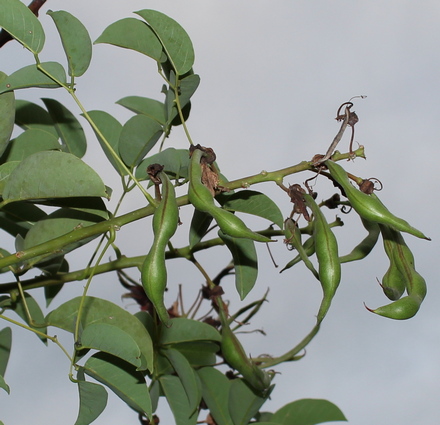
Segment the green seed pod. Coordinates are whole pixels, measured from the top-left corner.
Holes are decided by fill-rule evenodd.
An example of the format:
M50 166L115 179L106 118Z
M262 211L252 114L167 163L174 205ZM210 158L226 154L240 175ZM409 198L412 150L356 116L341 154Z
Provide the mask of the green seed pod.
M164 303L164 294L167 282L167 273L165 261L165 251L170 238L173 236L177 229L179 218L178 207L174 187L165 172L160 172L158 175L162 182L162 199L155 211L153 218L153 224L154 240L149 252L146 257L141 269L141 282L148 297L153 304L160 319L167 326L171 325L168 313Z
M368 310L378 315L396 320L405 320L411 318L416 315L420 307L421 300L416 297L413 297L408 295L398 300L384 306L373 309L366 307Z
M315 238L311 237L304 242L302 246L304 251L308 257L312 256L315 252L315 246L314 239ZM298 255L295 257L285 265L285 267L279 272L281 273L286 270L292 267L301 261L301 259L300 255Z
M309 195L305 193L304 198L307 206L311 209L314 216L313 238L314 238L316 253L319 265L318 271L320 280L324 295L318 312L317 319L318 323L322 322L330 307L333 298L339 285L341 277L341 265L339 259L337 241L321 210L313 198Z
M222 339L221 346L221 352L227 364L239 372L248 383L257 391L262 392L268 389L271 383L271 379L268 373L258 367L246 354L240 342L230 328L224 309L223 301L219 298L217 298L219 307L219 315L222 327L221 328Z
M195 149L192 153L189 171L189 185L188 198L192 205L198 210L209 214L213 217L224 234L237 238L246 238L261 242L271 242L270 238L264 236L254 232L245 225L242 220L232 213L219 207L215 204L214 199L210 191L202 182L202 174L200 161L204 154L200 149Z
M389 226L396 230L408 233L420 238L430 240L422 232L413 227L406 221L393 215L384 205L374 193L368 195L357 189L351 184L345 171L340 165L330 160L324 162L328 168L332 177L341 185L354 210L364 219Z

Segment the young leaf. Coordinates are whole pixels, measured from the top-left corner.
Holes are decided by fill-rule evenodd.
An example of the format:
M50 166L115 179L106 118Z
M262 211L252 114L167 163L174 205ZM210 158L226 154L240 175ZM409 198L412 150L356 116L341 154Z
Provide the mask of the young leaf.
M54 99L42 98L43 101L54 123L55 128L64 146L66 151L71 153L80 158L84 156L87 147L87 143L83 128L74 115L63 105Z
M161 125L156 121L144 115L136 115L127 121L123 127L120 135L119 144L119 152L125 164L130 167L134 167L138 165L149 151L151 150L159 139L163 132Z
M134 367L127 363L113 356L101 352L95 354L88 359L84 366L84 370L87 374L108 387L122 400L137 412L147 415L151 420L152 416L152 409L149 391L142 373L136 371Z
M86 328L89 324L100 323L108 324L119 327L122 330L130 335L140 348L142 355L142 370L147 368L151 371L153 367L153 346L151 338L147 331L140 321L134 316L122 308L106 300L93 297L86 297L83 306L81 321L82 328ZM48 326L54 326L73 333L75 328L75 324L81 297L77 297L63 304L56 309L49 313L46 319Z
M12 333L11 328L7 327L0 330L0 375L4 377L6 370L10 354L12 342Z
M186 396L184 387L178 377L169 375L159 377L159 379L161 386L174 417L176 425L194 425L197 423L198 411L194 411L190 405Z
M80 76L84 74L88 68L92 57L92 45L90 37L87 30L81 22L76 17L65 11L48 11L47 13L54 21L61 38L64 50L68 61L69 75L72 76Z
M34 154L24 159L12 172L4 189L3 196L4 201L11 202L26 200L42 200L54 198L79 197L108 197L105 185L94 170L74 155L68 153L53 151L42 151Z
M344 415L338 407L329 401L320 399L302 399L289 403L281 408L272 416L271 421L283 425L313 425L326 422L339 421L347 421Z
M162 327L160 338L161 345L173 344L185 342L202 341L212 341L221 342L221 335L215 328L205 323L185 318L176 318L172 320L172 326L168 327Z
M234 238L224 234L223 232L219 231L218 233L220 237L225 243L232 255L233 259L235 274L235 285L242 301L255 285L258 273L258 263L257 254L254 241L242 238Z
M182 75L190 71L193 65L195 57L191 40L185 30L175 21L169 17L157 11L147 9L135 12L144 19L152 29L161 43L168 58L172 64L177 75Z
M2 12L0 15L0 27L11 34L16 39L26 48L36 55L42 50L45 40L45 36L42 25L38 19L25 4L18 0L2 0L1 4Z
M13 130L15 114L15 94L11 92L0 94L0 118L1 116L0 125L0 154L1 156L8 145ZM0 71L0 83L6 79L7 75Z
M59 82L57 82L43 72L35 65L30 65L22 68L16 71L0 83L0 94L11 91L21 89L33 87L48 88L58 88L62 86L58 83L66 84L66 76L65 71L61 64L54 62L45 62L40 65L46 72L55 78Z
M164 166L164 171L169 175L177 179L181 178L186 180L188 177L189 155L187 149L182 149L168 148L143 160L137 167L135 175L137 179L144 180L148 178L146 170L150 164L158 163Z
M134 18L125 18L115 22L106 28L94 43L105 43L133 50L148 56L160 63L162 55L162 46L155 34L146 24L139 20Z
M17 99L16 103L15 124L24 130L36 128L51 134L58 139L58 134L54 126L54 124L48 112L42 107L34 103L28 101Z
M1 374L0 375L0 388L5 390L9 395L10 393L10 389L6 382Z
M195 412L201 400L201 392L200 387L196 373L184 355L177 350L172 348L168 348L163 350L162 349L162 354L169 360L181 382L187 396L189 405L189 412Z
M221 195L217 196L218 201L222 204L223 208L232 211L242 212L255 215L266 219L274 223L283 229L284 223L283 215L277 205L268 197L260 192L249 190L242 190L230 195Z
M96 126L98 128L92 127L105 154L109 161L120 175L123 176L127 174L125 170L121 166L114 158L107 146L103 141L103 137L107 140L116 155L119 155L119 147L118 149L120 135L122 128L122 124L111 115L106 112L97 110L95 111L89 111L88 114Z
M156 100L139 96L128 96L123 98L116 102L118 104L138 114L142 114L147 116L155 120L163 126L166 124L165 109L164 103Z
M85 327L81 335L80 344L80 348L94 349L111 354L137 367L141 367L141 351L135 340L127 333L116 326L104 323L93 323Z
M202 395L203 399L211 413L217 425L235 425L229 413L229 395L231 383L226 376L216 369L211 367L206 367L199 370L198 374L202 384Z
M94 421L104 410L107 404L108 395L104 387L98 384L84 381L84 375L81 370L78 374L78 381L79 401L80 401L78 417L74 425L88 425Z

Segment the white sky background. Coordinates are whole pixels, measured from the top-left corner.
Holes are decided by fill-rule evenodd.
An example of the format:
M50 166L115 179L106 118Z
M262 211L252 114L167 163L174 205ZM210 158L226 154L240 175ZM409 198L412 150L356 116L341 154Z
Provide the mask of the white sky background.
M375 280L382 277L388 266L381 244L365 262L344 265L341 286L321 330L302 361L281 366L273 398L263 409L273 411L296 398L326 398L339 406L353 425L389 424L410 425L439 425L440 372L439 361L440 346L438 273L437 268L440 234L437 223L439 136L439 81L440 69L439 40L440 4L435 1L273 1L155 1L93 2L80 0L48 1L40 16L48 37L41 59L65 62L51 19L44 14L48 9L69 11L86 24L94 41L109 24L140 9L151 8L166 13L182 24L192 38L196 54L195 72L201 76L201 85L193 98L191 119L187 122L194 142L215 148L222 172L230 179L281 168L309 159L316 153L324 153L340 126L334 119L338 105L356 95L368 95L365 100L356 99L354 108L360 119L356 127L356 140L365 146L368 160L357 159L346 168L359 176L380 178L385 187L379 196L389 208L432 237L431 242L405 237L416 257L417 267L428 283L428 296L416 318L398 323L366 312L363 301L373 308L388 302ZM67 379L68 363L56 347L39 345L33 335L14 329L13 353L5 376L13 394L0 393L0 418L6 425L73 423L77 412L77 390ZM245 349L255 355L261 353L281 354L297 343L311 329L320 299L320 287L301 264L281 275L273 267L263 246L259 254L262 261L259 280L248 301L259 298L270 287L269 302L251 328L261 327L269 334L265 337L254 334L244 339ZM106 109L124 123L131 115L113 102L126 95L141 95L161 99L161 83L154 62L139 54L104 45L96 45L91 70L78 80L77 94L87 109ZM118 242L129 256L148 249L150 223L145 221L145 238L140 222L122 229ZM109 406L95 424L138 423L135 414L109 392ZM0 50L0 70L9 73L32 62L31 55L12 42ZM91 293L119 303L122 291L114 274L97 278ZM177 261L169 279L197 290L203 279L182 261ZM354 219L343 216L346 226L335 231L344 238L340 250L345 253L363 237ZM42 96L63 100L75 112L75 104L60 91L34 90L17 93L17 97L35 101ZM253 186L254 190L264 190L289 213L291 205L276 185ZM119 181L103 157L99 170L106 183L116 189ZM188 146L181 129L172 132L169 143L180 149ZM84 122L91 139L86 159L91 165L99 154L96 141ZM280 244L272 249L281 267L292 257ZM214 274L226 264L228 256L217 251L220 261L207 268ZM132 195L124 211L144 205L141 197ZM82 282L65 287L66 297L81 293ZM286 179L286 183L301 183L310 175L297 175ZM168 413L161 414L162 423L173 423ZM72 258L71 269L82 266L82 261ZM62 295L52 303L54 308L65 300ZM125 300L124 304L133 313L137 308ZM324 184L318 198L328 197ZM347 135L339 148L347 151ZM232 307L239 305L231 290ZM214 254L198 257L206 263ZM181 230L181 242L185 244L186 230ZM223 282L232 289L233 279ZM176 296L171 289L168 302Z

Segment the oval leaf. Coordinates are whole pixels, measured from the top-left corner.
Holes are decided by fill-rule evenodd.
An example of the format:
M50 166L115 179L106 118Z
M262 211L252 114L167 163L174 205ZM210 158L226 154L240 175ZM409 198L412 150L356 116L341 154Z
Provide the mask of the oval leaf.
M8 145L13 130L15 118L15 94L11 92L0 94L0 118L1 116L0 125L0 155L2 155ZM0 83L6 79L7 75L0 71Z
M162 55L162 46L155 34L146 24L139 20L134 18L124 18L109 25L94 43L105 43L133 50L146 55L159 62Z
M0 15L0 27L7 31L25 47L33 53L36 54L42 50L45 40L45 35L41 23L29 8L25 4L18 0L2 0L1 5L2 12Z
M123 98L116 102L118 104L138 114L142 114L147 116L155 120L160 124L164 126L166 122L165 111L165 107L163 103L159 101L152 99L139 96L129 96Z
M169 175L177 179L181 178L186 180L188 177L189 155L187 149L182 149L168 148L143 160L138 166L135 174L137 179L144 180L149 178L146 171L149 165L156 163L164 166L164 171Z
M33 87L48 88L58 88L62 86L44 73L35 65L30 65L16 71L0 83L0 93L8 92L14 90ZM43 69L61 83L66 84L66 76L65 71L61 64L54 62L45 62L40 64Z
M33 224L47 215L46 213L36 206L25 202L18 202L13 204L5 205L0 212L0 228L4 230L13 236L19 235L24 237Z
M2 194L7 181L9 177L12 172L20 162L21 161L9 161L11 162L7 162L4 164L0 165L0 194Z
M134 367L124 361L101 352L93 355L85 362L84 370L87 374L108 387L122 400L137 412L144 414L151 419L152 417L152 407L149 392L144 377L141 372L136 371Z
M81 22L76 17L65 11L48 11L47 13L54 21L61 38L63 46L68 62L68 72L70 76L80 76L84 74L88 68L92 57L92 45L90 37L87 30Z
M196 342L179 343L170 347L175 347L180 353L184 355L191 365L192 366L197 368L203 366L213 366L216 362L216 354L219 350L219 344L214 342L206 341L194 341Z
M108 197L104 183L95 171L77 157L68 153L53 151L45 151L36 153L24 159L12 172L4 189L3 196L4 201L11 202L23 200L41 200L55 198L82 197Z
M12 342L12 333L11 328L7 327L0 331L0 342L1 340L0 347L0 375L4 377L6 370L10 354Z
M302 399L290 403L280 408L272 417L270 421L284 425L313 425L326 422L339 421L347 421L344 415L338 407L329 401L320 399Z
M144 19L152 29L161 43L169 60L170 60L177 75L182 75L190 71L193 65L195 57L192 43L186 31L174 20L160 12L148 9L135 12Z
M84 156L87 147L87 143L84 131L81 125L74 115L63 105L59 102L53 99L42 98L43 101L54 123L55 129L63 144L66 151L71 153L80 158Z
M85 380L78 380L79 402L79 413L75 425L88 425L94 421L104 410L107 404L108 395L104 387L98 384L84 381Z
M214 327L205 323L190 319L184 318L176 318L171 320L172 325L169 327L162 327L160 342L162 345L206 340L204 341L214 341L221 342L221 335Z

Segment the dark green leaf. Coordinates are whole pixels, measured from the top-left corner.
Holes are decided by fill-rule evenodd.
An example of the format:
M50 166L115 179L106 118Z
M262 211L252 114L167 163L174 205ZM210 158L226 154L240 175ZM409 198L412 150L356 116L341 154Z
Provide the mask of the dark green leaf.
M190 106L190 99L195 92L199 85L200 81L200 77L196 74L192 74L179 81L179 102L183 111L186 106ZM173 122L173 126L181 123L180 118L177 124L173 121L178 115L178 110L176 104L174 91L170 88L167 94L167 105L168 117L167 122L169 123ZM185 120L188 118L186 116ZM189 110L188 113L189 116Z
M210 341L214 341L221 342L221 334L213 327L205 323L185 318L176 318L172 320L172 325L168 328L164 326L162 328L160 342L163 345L180 343L184 342L203 341L201 340Z
M188 399L189 407L189 412L195 412L201 400L201 391L196 373L184 355L177 350L172 348L169 348L162 350L162 354L167 358L173 367L182 384Z
M84 369L87 374L108 387L122 400L137 412L145 414L150 418L152 417L152 410L149 392L143 374L135 370L132 365L110 355L101 352L93 355L85 363Z
M20 235L24 237L33 224L45 217L47 214L35 205L24 202L17 202L9 205L5 205L0 212L0 228L4 230L13 236Z
M74 155L68 153L53 151L45 151L36 153L24 159L13 171L4 189L3 196L4 201L13 202L24 200L41 200L55 198L82 197L108 197L104 183L94 170Z
M37 65L30 65L16 71L0 83L0 94L14 90L33 87L48 88L58 88L62 86L48 76L42 71L38 69ZM61 83L66 84L66 76L65 71L61 64L54 62L45 62L40 65L45 71Z
M149 165L156 163L163 165L166 173L171 176L177 179L181 178L185 179L188 177L189 155L187 149L182 149L168 148L143 160L138 166L135 175L137 179L144 180L148 178L147 172L146 171Z
M10 161L0 165L0 194L2 194L9 177L13 170L19 165L20 161Z
M211 367L206 367L199 370L198 374L202 384L202 397L215 421L217 425L234 425L229 412L229 395L231 383L219 370Z
M119 144L119 153L125 164L130 167L134 167L138 165L147 154L154 146L159 139L163 132L161 125L156 121L144 115L136 115L127 121L123 127L120 135Z
M265 195L259 192L248 190L244 190L233 193L235 194L226 196L222 195L216 197L226 210L242 212L255 215L266 219L276 224L282 229L284 221L283 216L278 206L269 198Z
M0 388L4 389L9 395L10 393L10 389L6 382L5 381L2 375L0 373Z
M53 136L58 138L58 134L55 128L54 129L54 124L48 112L42 107L34 103L23 100L16 99L16 105L15 124L25 130L32 128L37 128L50 133Z
M152 406L152 412L154 413L157 409L159 401L159 399L161 391L160 384L158 380L154 380L151 384L149 390Z
M209 228L212 222L213 218L210 214L194 209L193 215L191 221L189 235L189 246L191 250L196 244L200 242L205 235Z
M2 12L0 15L0 27L7 31L25 47L33 53L36 54L40 52L44 46L45 36L42 26L38 19L25 4L18 0L2 0L1 5Z
M160 41L168 58L172 64L177 74L182 75L188 72L192 68L195 58L192 43L186 31L175 21L169 17L157 11L148 9L135 12L144 19L152 29Z
M11 141L1 158L1 162L21 161L25 158L37 152L53 150L61 150L61 146L58 141L58 137L53 135L53 134L37 128L30 128Z
M80 403L78 416L75 425L88 425L94 421L103 411L107 404L108 395L104 387L98 384L86 382L82 376L79 379L78 383L79 399ZM82 374L78 373L79 377Z
M84 74L88 68L92 57L92 45L90 37L87 30L81 22L76 17L65 11L48 11L47 13L51 16L54 21L61 38L64 50L68 61L69 75L74 76L80 76Z
M125 18L109 25L95 42L95 44L100 43L105 43L133 50L149 56L158 62L160 62L162 54L162 46L155 34L148 26L138 19L132 18Z
M81 324L83 329L88 326L95 323L102 323L116 326L130 335L141 349L143 369L147 368L152 371L153 365L153 345L150 336L140 321L134 316L122 308L106 300L93 297L85 297L81 319ZM65 303L53 311L49 313L46 319L48 326L54 326L63 329L72 333L74 332L81 297L77 297Z
M4 273L11 272L11 268L9 267L12 267L12 270L14 273L19 272L19 266L18 268L15 264L14 266L7 266L0 269L0 273ZM6 250L2 248L0 248L0 258L3 258L8 256L12 254Z
M127 333L116 326L104 323L95 323L87 326L81 334L80 349L94 349L111 354L137 367L141 367L141 351L135 340Z
M339 421L347 421L344 415L338 407L329 401L320 399L302 399L289 403L281 408L272 416L271 421L283 425L313 425L326 422Z
M63 105L59 102L53 99L43 98L43 101L54 123L55 128L64 146L66 151L71 153L80 158L84 156L87 147L87 143L83 128L74 115Z
M186 357L189 362L193 367L210 366L214 365L216 362L216 354L219 350L219 344L213 342L207 341L195 341L193 342L181 343L169 346L175 348Z
M50 307L49 306L57 294L60 292L64 285L64 283L59 283L61 284L50 285L46 285L44 288L44 294L46 301L46 307ZM60 268L62 269L64 264L67 264L67 262L64 258Z
M159 378L160 383L175 420L176 425L195 425L197 422L198 412L193 410L189 404L185 392L185 390L179 378L175 376L167 375Z
M14 92L8 92L0 95L0 118L1 116L0 125L0 154L1 156L8 145L13 130L15 115L15 96ZM7 75L0 71L0 83L6 79Z
M10 354L12 342L12 333L11 328L7 327L0 330L0 375L4 377L6 370Z
M258 261L254 241L242 238L234 238L224 234L223 232L219 231L218 234L230 251L232 255L233 259L235 274L235 285L242 301L252 289L256 283L258 272Z
M105 138L112 148L115 155L119 155L119 147L118 149L120 135L122 130L122 125L112 116L106 112L102 111L89 111L88 114L98 129L94 127L93 128L103 151L110 162L122 177L127 174L126 172L116 160L103 141L103 137Z
M138 114L142 114L147 116L155 120L163 126L166 124L165 109L164 103L156 100L144 97L138 96L128 96L123 98L116 102L118 104Z

